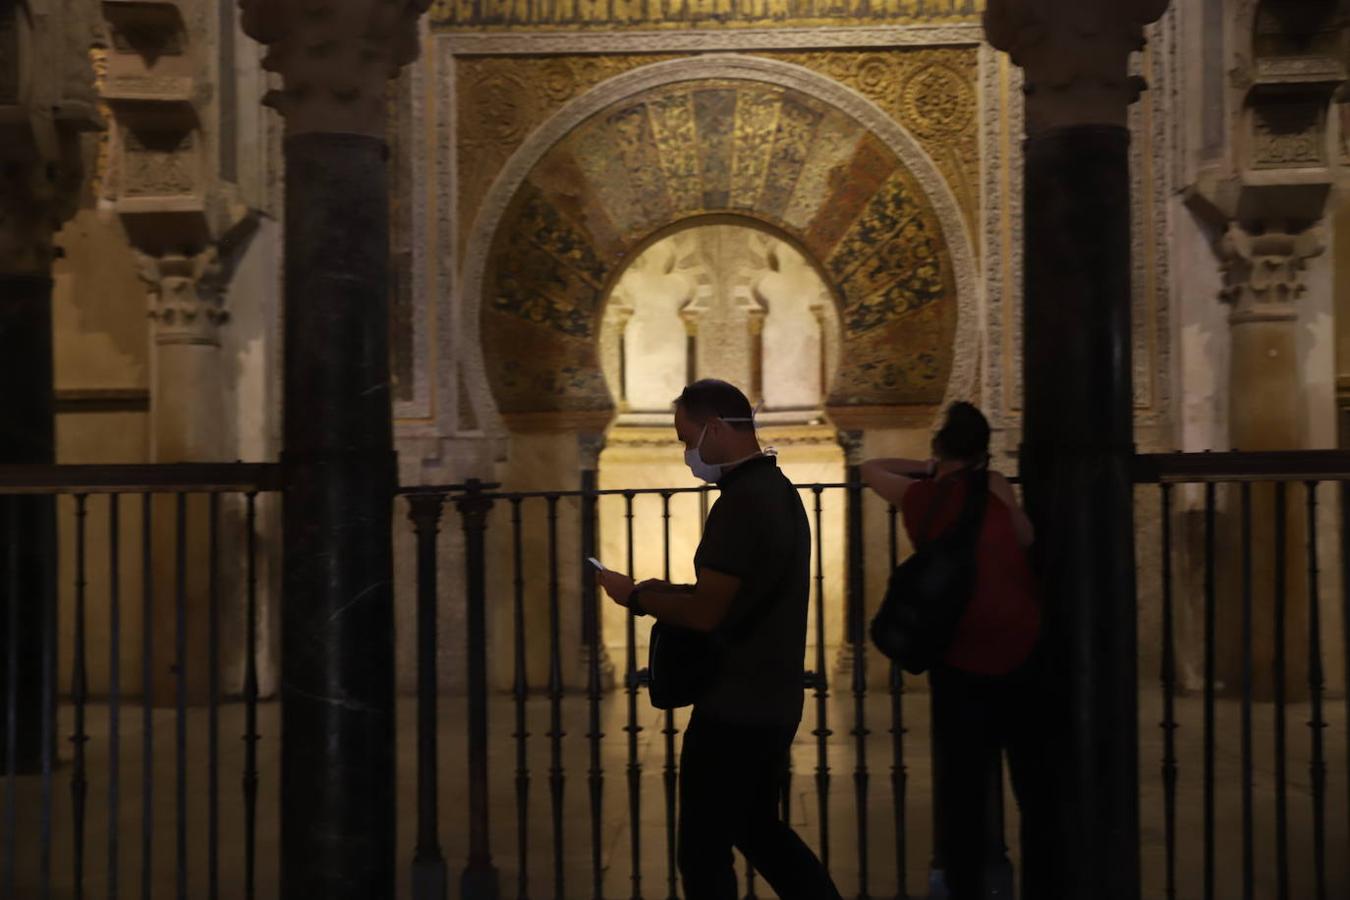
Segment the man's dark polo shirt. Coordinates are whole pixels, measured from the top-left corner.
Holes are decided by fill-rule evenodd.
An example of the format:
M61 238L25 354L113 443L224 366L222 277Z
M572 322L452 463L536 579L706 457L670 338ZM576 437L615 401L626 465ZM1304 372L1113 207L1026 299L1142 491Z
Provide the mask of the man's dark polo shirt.
M695 565L740 578L740 586L726 618L718 630L725 640L724 660L718 678L696 705L702 712L733 723L795 724L800 720L803 702L803 671L809 595L811 538L808 518L798 492L780 470L774 457L753 458L726 473L717 483L722 493L709 512L702 539L695 555Z

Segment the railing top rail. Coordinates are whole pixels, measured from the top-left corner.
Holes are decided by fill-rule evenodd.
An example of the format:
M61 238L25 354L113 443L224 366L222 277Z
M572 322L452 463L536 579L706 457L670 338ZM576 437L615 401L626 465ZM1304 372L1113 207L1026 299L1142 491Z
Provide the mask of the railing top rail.
M28 494L221 492L240 493L280 491L282 484L280 465L275 463L235 463L116 464L57 464L18 464L0 465L0 494Z
M1252 451L1146 454L1135 456L1133 479L1135 483L1187 483L1265 481L1350 481L1350 450L1295 450L1291 451Z

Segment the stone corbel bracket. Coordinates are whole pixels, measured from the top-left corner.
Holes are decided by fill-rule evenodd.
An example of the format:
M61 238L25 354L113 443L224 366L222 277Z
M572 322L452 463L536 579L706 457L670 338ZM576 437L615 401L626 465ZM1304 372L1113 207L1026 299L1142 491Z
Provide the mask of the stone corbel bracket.
M1247 48L1236 52L1229 78L1235 104L1240 110L1232 133L1233 167L1203 170L1185 193L1189 206L1223 233L1232 221L1253 232L1301 233L1322 218L1340 157L1337 121L1331 117L1331 103L1346 83L1347 69L1344 47L1344 13L1330 3L1325 8L1264 2L1255 5L1249 16L1239 16L1239 28L1249 29Z

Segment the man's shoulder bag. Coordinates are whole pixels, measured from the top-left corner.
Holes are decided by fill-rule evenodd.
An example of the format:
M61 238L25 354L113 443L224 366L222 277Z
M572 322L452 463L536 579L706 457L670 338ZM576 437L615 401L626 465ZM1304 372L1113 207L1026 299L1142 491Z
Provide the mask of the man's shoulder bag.
M693 704L713 683L720 668L722 650L719 637L713 633L693 630L658 622L653 623L650 638L648 658L648 689L650 701L655 708L664 710L681 708Z
M925 539L932 522L943 503L950 483L940 486L917 532L920 541L914 552L892 572L881 607L869 627L872 640L881 651L911 674L920 674L938 664L946 654L974 588L977 538L987 505L988 471L983 466L960 476L967 480L967 494L960 514L953 526L933 539Z
M692 705L700 699L720 676L723 655L728 645L744 640L772 606L772 600L777 594L776 586L759 599L729 633L721 630L711 632L697 631L655 621L651 630L648 655L648 690L650 702L657 709L676 709Z

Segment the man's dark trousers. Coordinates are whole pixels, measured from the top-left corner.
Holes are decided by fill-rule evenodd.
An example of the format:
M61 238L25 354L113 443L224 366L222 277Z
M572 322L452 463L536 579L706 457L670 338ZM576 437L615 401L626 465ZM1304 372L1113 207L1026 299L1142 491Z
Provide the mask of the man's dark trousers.
M841 897L816 855L779 816L781 790L797 725L749 725L729 723L702 713L696 707L684 736L680 777L679 862L687 900L737 900L738 894L732 847L738 848L783 900L837 900Z

